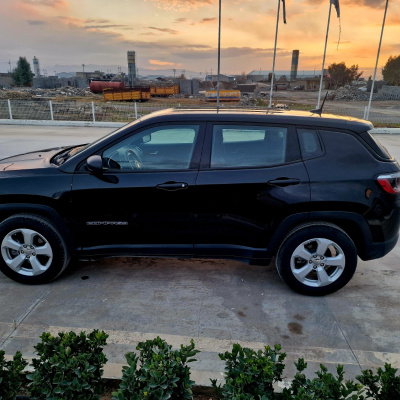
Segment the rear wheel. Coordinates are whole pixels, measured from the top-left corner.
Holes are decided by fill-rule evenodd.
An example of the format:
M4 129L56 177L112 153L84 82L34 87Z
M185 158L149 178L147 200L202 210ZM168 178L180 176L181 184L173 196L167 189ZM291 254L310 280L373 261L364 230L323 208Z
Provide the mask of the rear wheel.
M337 291L347 284L354 274L357 264L357 251L350 237L338 227L328 224L316 225L305 226L293 231L286 237L277 254L276 265L280 276L287 285L299 293L310 295L325 295Z
M37 284L46 283L56 278L67 266L69 261L69 257L65 242L58 231L51 222L41 217L28 214L20 214L8 218L0 224L0 243L1 247L0 270L7 276L15 281L27 284Z

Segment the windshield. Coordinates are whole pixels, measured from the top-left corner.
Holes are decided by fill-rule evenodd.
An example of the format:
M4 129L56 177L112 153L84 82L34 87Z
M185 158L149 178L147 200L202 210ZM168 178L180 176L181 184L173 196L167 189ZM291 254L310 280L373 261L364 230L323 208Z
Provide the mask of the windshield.
M55 155L50 162L58 166L61 165L74 156L89 148L94 146L113 135L116 134L127 127L136 123L140 121L140 119L125 125L92 142L88 144L80 145L68 148Z

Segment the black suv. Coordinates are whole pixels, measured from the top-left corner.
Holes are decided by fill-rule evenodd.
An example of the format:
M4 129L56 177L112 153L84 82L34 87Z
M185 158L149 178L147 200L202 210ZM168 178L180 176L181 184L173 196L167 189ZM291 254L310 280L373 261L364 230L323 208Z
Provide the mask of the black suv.
M356 269L357 255L364 261L382 257L396 245L399 230L400 166L368 132L373 126L365 121L327 115L322 117L305 112L234 110L216 112L212 110L165 110L140 119L90 144L73 147L50 149L7 158L0 161L0 268L5 275L19 282L32 284L48 282L60 275L72 257L86 258L116 256L173 256L239 259L253 263L268 263L275 255L278 274L292 289L305 294L322 295L339 290L351 279Z

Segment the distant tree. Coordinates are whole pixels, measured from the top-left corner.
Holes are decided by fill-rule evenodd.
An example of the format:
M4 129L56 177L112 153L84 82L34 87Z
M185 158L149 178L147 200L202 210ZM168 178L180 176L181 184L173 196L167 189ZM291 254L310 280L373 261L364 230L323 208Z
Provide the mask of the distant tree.
M391 85L398 86L400 86L400 55L394 57L390 56L383 69L382 70L383 79Z
M344 84L350 84L354 80L358 80L363 73L358 71L358 65L352 65L349 69L344 62L339 63L334 63L329 66L328 69L332 82L335 86L335 90L338 86L346 85Z
M242 72L240 76L237 76L236 81L236 82L241 84L245 83L247 78L246 79L246 75L245 72Z
M34 75L32 71L31 72L31 67L29 63L26 59L25 57L20 57L17 64L17 67L13 70L12 75L13 80L15 85L22 86L29 86L32 84L32 80Z

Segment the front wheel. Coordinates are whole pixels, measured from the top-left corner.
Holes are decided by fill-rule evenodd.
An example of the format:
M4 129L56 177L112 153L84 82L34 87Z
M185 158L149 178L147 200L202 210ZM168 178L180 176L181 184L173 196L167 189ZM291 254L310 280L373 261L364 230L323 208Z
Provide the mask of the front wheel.
M351 279L355 272L357 264L357 252L354 243L346 233L337 226L327 224L305 226L293 231L286 237L277 254L276 263L278 272L282 279L289 287L302 294L319 296L335 292L345 286Z
M0 224L0 243L1 247L0 270L8 277L18 282L28 284L37 284L46 283L56 278L66 267L69 261L69 257L65 242L60 234L50 221L38 216L27 214L20 214L9 217Z

